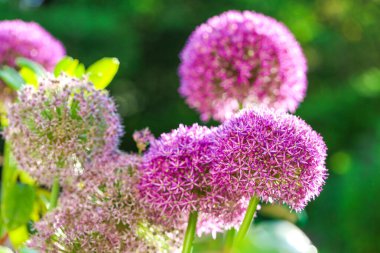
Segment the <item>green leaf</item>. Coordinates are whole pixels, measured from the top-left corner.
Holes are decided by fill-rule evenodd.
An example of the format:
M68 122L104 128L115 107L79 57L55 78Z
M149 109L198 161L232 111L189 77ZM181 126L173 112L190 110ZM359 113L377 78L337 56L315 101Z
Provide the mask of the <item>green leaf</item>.
M57 64L54 70L54 74L55 76L59 76L62 73L64 73L70 76L72 76L81 77L77 75L84 71L84 65L79 62L79 60L75 59L71 58L73 57L66 56L59 62Z
M17 90L21 88L25 83L23 79L15 69L5 66L0 70L0 79L1 79L10 87L15 90Z
M91 65L88 69L86 73L88 74L89 79L94 85L96 89L103 89L107 87L113 79L117 72L120 64L118 59L116 58L103 58Z
M12 245L16 250L20 247L24 245L25 243L29 238L29 234L28 230L27 225L23 225L19 227L18 227L15 229L8 232L9 238Z
M33 210L33 205L35 197L35 187L26 184L16 183L8 188L3 196L2 207L2 218L4 223L8 230L12 230L26 224L29 220L31 214Z
M75 77L79 77L78 78L82 77L85 73L85 68L84 64L80 63L79 63L74 72Z
M25 83L33 85L34 87L38 87L38 78L37 74L30 69L26 67L22 67L19 72L20 76L22 77L25 82Z
M31 60L25 58L19 57L17 58L16 59L16 63L19 67L23 68L27 68L34 72L37 76L42 76L46 74L46 69L45 71L44 67L37 63Z
M3 160L2 180L2 194L4 194L11 185L15 183L17 175L17 165L15 160L12 155L11 150L11 146L9 142L6 142L4 146L4 152L3 156L4 162Z
M279 252L284 253L316 253L318 252L316 248L302 230L290 222L278 220L276 221L264 221L255 225L240 244L236 245L233 252L238 253L250 252L271 253L275 253Z

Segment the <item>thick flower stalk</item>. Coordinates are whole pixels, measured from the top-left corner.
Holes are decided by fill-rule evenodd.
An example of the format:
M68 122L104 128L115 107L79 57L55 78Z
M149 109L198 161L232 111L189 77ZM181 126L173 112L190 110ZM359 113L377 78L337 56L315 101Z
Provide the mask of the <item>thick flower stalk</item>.
M214 160L212 171L216 186L215 190L235 194L236 198L240 196L248 198L256 197L269 202L273 201L286 204L296 211L302 210L309 201L319 195L326 178L327 172L325 167L326 147L322 137L301 119L289 114L265 108L257 108L244 110L221 126L214 134Z
M217 16L213 17L196 29L191 35L180 56L181 62L179 73L181 84L179 91L189 105L199 111L203 120L213 119L223 121L231 116L241 108L258 104L263 104L281 110L294 112L305 95L307 85L306 74L307 68L306 61L300 46L291 33L282 23L261 14L249 11L240 12L236 11L229 11Z
M116 106L106 91L95 89L92 84L85 80L81 80L64 76L54 77L50 76L41 80L38 89L27 85L18 92L18 102L13 104L9 109L9 126L5 132L5 136L12 145L14 155L21 168L28 172L42 184L50 185L56 177L60 178L62 184L68 183L75 176L83 172L83 164L97 155L107 152L111 152L117 148L122 129L119 116L116 111Z
M42 65L48 70L52 70L57 62L65 55L65 50L62 44L43 28L39 24L32 22L26 22L19 20L7 20L3 21L0 21L0 65L7 65L13 67L15 66L15 59L18 57L24 57L32 60Z
M175 252L179 250L179 243L180 237L178 231L170 230L150 224L147 220L139 199L136 184L138 180L138 172L137 167L140 161L139 157L120 153L115 153L98 159L91 163L82 176L76 179L77 184L66 192L60 201L60 206L36 224L37 234L31 238L28 245L42 252L71 252L75 253L86 252L102 252L117 253L138 252L142 253L149 252L153 253L160 252Z

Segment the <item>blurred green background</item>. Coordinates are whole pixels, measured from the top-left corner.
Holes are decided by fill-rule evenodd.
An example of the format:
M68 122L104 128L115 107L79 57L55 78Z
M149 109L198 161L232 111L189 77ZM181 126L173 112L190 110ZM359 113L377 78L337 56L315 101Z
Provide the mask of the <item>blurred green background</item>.
M189 124L200 121L198 114L187 106L177 92L179 84L177 70L179 62L178 55L192 30L210 17L230 9L254 10L276 18L286 24L300 42L308 59L309 69L309 86L307 96L296 113L323 135L329 149L327 163L330 175L321 195L306 208L309 218L302 228L322 253L348 252L380 252L380 141L380 0L265 0L214 0L210 1L194 0L35 0L0 0L0 19L19 19L36 21L64 43L69 55L79 59L87 65L105 56L118 57L122 66L110 89L119 106L119 111L123 118L126 134L122 143L122 150L136 150L131 137L134 130L149 126L156 136L177 127L179 123Z

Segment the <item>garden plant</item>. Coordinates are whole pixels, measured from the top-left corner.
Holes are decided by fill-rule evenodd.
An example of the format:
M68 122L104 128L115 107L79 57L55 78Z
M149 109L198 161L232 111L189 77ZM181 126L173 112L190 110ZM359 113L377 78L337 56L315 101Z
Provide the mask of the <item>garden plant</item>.
M210 18L194 30L180 54L179 77L179 92L189 106L199 112L201 121L191 125L184 125L155 137L148 128L129 133L124 131L116 103L106 88L112 81L118 70L120 62L117 58L105 57L88 66L67 55L63 45L38 24L19 20L0 21L0 103L2 132L5 142L2 176L1 216L5 229L1 238L9 238L14 250L21 252L143 252L197 252L193 248L194 238L223 235L222 252L262 252L258 250L243 251L247 234L261 204L288 206L290 212L301 212L309 202L320 194L328 174L325 165L327 148L321 136L303 120L294 114L299 104L305 99L307 87L307 63L302 49L291 31L281 22L257 12L231 10ZM138 152L128 153L119 149L120 138L125 135L133 135ZM303 252L316 252L315 247L310 244ZM218 123L210 127L202 124L210 120Z

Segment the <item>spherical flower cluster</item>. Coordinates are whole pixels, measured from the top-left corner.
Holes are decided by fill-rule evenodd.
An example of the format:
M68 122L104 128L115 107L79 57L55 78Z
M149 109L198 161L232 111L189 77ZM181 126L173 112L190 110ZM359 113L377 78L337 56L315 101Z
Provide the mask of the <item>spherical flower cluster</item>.
M264 104L274 108L293 112L304 98L307 84L306 75L307 68L306 61L301 48L289 30L281 23L267 16L249 11L240 12L236 11L229 11L217 16L213 17L196 29L190 37L180 56L181 60L179 71L181 85L179 90L181 95L185 97L188 104L199 111L203 120L207 120L211 118L222 121L230 117L241 108L257 104Z
M144 156L143 162L141 168L142 172L142 176L139 188L143 199L150 205L151 209L157 210L161 210L161 214L165 219L171 217L177 218L185 213L187 214L191 211L201 209L205 198L208 197L209 188L208 184L209 176L208 172L211 160L206 154L209 152L211 140L207 138L211 131L209 128L195 124L189 128L181 124L178 129L166 134L162 134L160 138L152 142L149 150Z
M265 108L244 110L233 118L223 124L214 134L213 156L215 160L211 173L215 174L214 181L219 185L215 189L247 198L254 196L259 197L265 201L273 201L285 203L297 211L303 209L307 202L319 194L327 174L325 166L326 147L320 135L314 131L304 121L293 115Z
M50 185L54 177L58 176L63 184L69 182L73 176L81 173L83 169L83 164L97 155L106 152L110 152L116 149L122 132L120 120L114 103L106 91L96 90L93 85L85 80L81 80L64 76L55 77L49 76L40 81L38 90L30 86L26 86L19 91L18 102L9 107L9 126L6 130L5 135L12 145L14 155L21 168L27 171L42 184Z
M44 66L48 70L52 70L57 62L65 55L65 50L62 44L37 23L31 22L26 22L19 20L7 20L3 21L0 21L0 65L14 66L16 57L24 57L32 60Z
M156 210L156 220L158 220L163 224L174 224L175 228L186 224L187 219L190 212L195 211L199 212L199 220L197 228L197 232L200 236L203 233L211 233L215 236L215 232L221 232L230 228L239 226L244 216L244 212L248 205L248 201L244 201L242 198L236 199L235 196L221 190L215 191L216 185L210 172L213 159L210 155L213 142L211 138L213 130L206 127L195 124L190 127L180 125L178 129L174 130L170 133L161 135L159 139L153 141L148 151L144 156L141 168L142 176L139 185L140 194L148 210Z
M175 252L180 249L178 245L181 237L176 230L168 231L161 227L149 224L145 218L145 214L138 197L136 185L138 178L137 167L140 161L137 156L116 153L95 160L82 176L77 178L77 189L73 188L60 198L60 206L36 224L37 234L31 238L28 245L42 252L107 252L111 253L134 252L153 252Z

